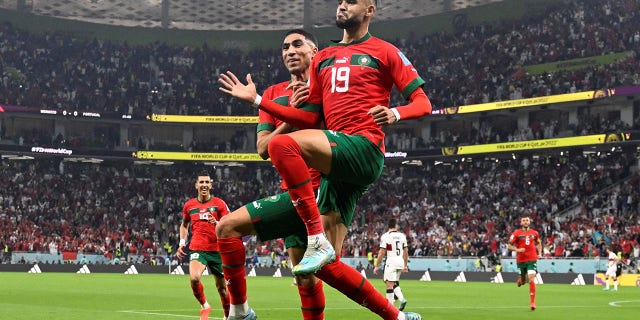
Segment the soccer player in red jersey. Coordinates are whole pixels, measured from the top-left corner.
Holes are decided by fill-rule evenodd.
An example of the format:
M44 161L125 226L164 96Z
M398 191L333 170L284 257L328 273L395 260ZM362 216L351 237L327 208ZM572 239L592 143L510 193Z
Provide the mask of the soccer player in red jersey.
M248 306L246 290L245 250L241 236L255 234L263 241L280 238L284 238L286 247L294 265L300 262L305 251L307 235L304 224L297 214L288 193L284 192L279 194L251 202L227 215L218 223L217 230L225 277L229 283L231 306L229 319L252 319L256 317L255 312ZM282 47L282 56L284 64L291 76L290 80L268 87L263 94L263 98L285 106L292 107L289 102L293 93L292 86L306 87L311 60L318 50L316 37L300 28L286 32ZM314 275L296 276L296 281L301 300L301 308L304 320L324 320L325 299L322 283ZM292 126L265 112L260 109L257 130L257 150L262 159L269 159L268 144L272 137L295 130ZM321 177L317 170L309 169L312 180L313 189L317 190ZM286 191L287 187L283 180L281 188ZM306 90L300 90L300 95Z
M538 256L542 256L542 249L541 240L538 232L530 228L531 221L529 217L522 217L520 222L521 228L516 230L510 235L508 249L517 252L516 258L517 266L520 271L520 276L517 281L518 288L528 280L529 284L530 302L531 311L536 309L535 300L536 290L535 279L537 272L537 262Z
M367 30L376 8L372 0L349 0L337 2L336 25L344 30L342 40L319 52L313 60L310 73L308 95L292 101L300 108L287 108L257 95L251 76L247 74L245 86L231 71L220 75L221 90L247 102L298 128L312 128L323 116L327 130L306 129L276 136L269 143L268 150L272 162L289 188L288 192L299 216L304 221L308 236L308 246L303 259L292 271L297 275L316 272L316 276L387 320L422 319L418 314L401 312L387 301L359 272L340 261L335 249L341 247L359 198L381 174L384 160L384 134L381 127L398 121L418 118L431 112L431 105L422 88L424 82L410 62L395 46L372 36ZM394 84L409 101L407 105L389 108L390 93ZM318 170L323 174L316 203L307 165ZM332 230L325 229L323 222L332 220L336 227Z
M230 303L229 296L222 270L222 263L218 247L216 232L216 222L229 213L228 205L221 199L210 194L212 184L210 176L206 171L198 174L195 186L199 196L190 199L185 203L182 210L183 220L179 229L180 237L177 255L180 260L187 255L187 236L191 227L191 237L188 248L190 261L189 266L190 282L193 294L201 305L200 320L207 320L212 308L206 298L201 278L207 266L215 278L216 287L223 307L225 317L228 316Z

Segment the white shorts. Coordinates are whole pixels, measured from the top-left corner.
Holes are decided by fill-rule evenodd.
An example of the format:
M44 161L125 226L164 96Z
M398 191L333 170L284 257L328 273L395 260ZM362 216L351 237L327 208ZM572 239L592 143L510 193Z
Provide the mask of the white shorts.
M400 276L403 270L402 268L398 269L392 267L386 266L385 265L383 280L386 281L398 281L400 280Z
M607 272L606 270L605 276L617 277L616 276L616 269L617 269L615 265L612 267L608 267Z

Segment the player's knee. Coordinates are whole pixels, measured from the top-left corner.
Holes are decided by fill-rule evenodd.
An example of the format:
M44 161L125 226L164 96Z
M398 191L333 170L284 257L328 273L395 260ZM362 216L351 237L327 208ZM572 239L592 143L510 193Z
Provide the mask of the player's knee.
M295 276L296 282L299 286L307 287L311 287L315 285L316 284L318 280L315 276L309 275L305 275L303 276Z
M235 227L234 220L228 217L231 217L229 216L223 216L216 226L216 234L218 238L225 238L234 237L235 235Z
M274 136L269 142L268 147L269 155L272 161L278 161L282 155L296 153L296 149L299 153L299 146L294 139L289 136L285 134Z
M225 285L216 284L216 287L218 292L220 296L226 296L228 295L227 288Z

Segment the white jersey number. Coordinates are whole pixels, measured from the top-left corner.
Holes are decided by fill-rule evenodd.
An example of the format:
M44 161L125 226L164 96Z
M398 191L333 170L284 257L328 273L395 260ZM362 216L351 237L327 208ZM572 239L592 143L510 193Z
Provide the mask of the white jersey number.
M331 80L332 84L331 93L339 92L340 93L347 92L349 85L349 79L350 67L339 67L337 68L332 68L332 76ZM342 85L336 85L341 81Z

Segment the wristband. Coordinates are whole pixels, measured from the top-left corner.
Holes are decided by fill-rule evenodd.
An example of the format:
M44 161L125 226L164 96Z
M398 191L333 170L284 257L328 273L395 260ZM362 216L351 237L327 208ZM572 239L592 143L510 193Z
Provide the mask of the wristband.
M396 118L396 122L400 121L400 117L401 118L399 113L396 108L392 108L390 109Z
M186 244L186 240L184 239L180 239L179 243L179 247L187 245Z
M252 107L257 108L259 108L262 98L258 93L255 98L253 104L252 102Z

